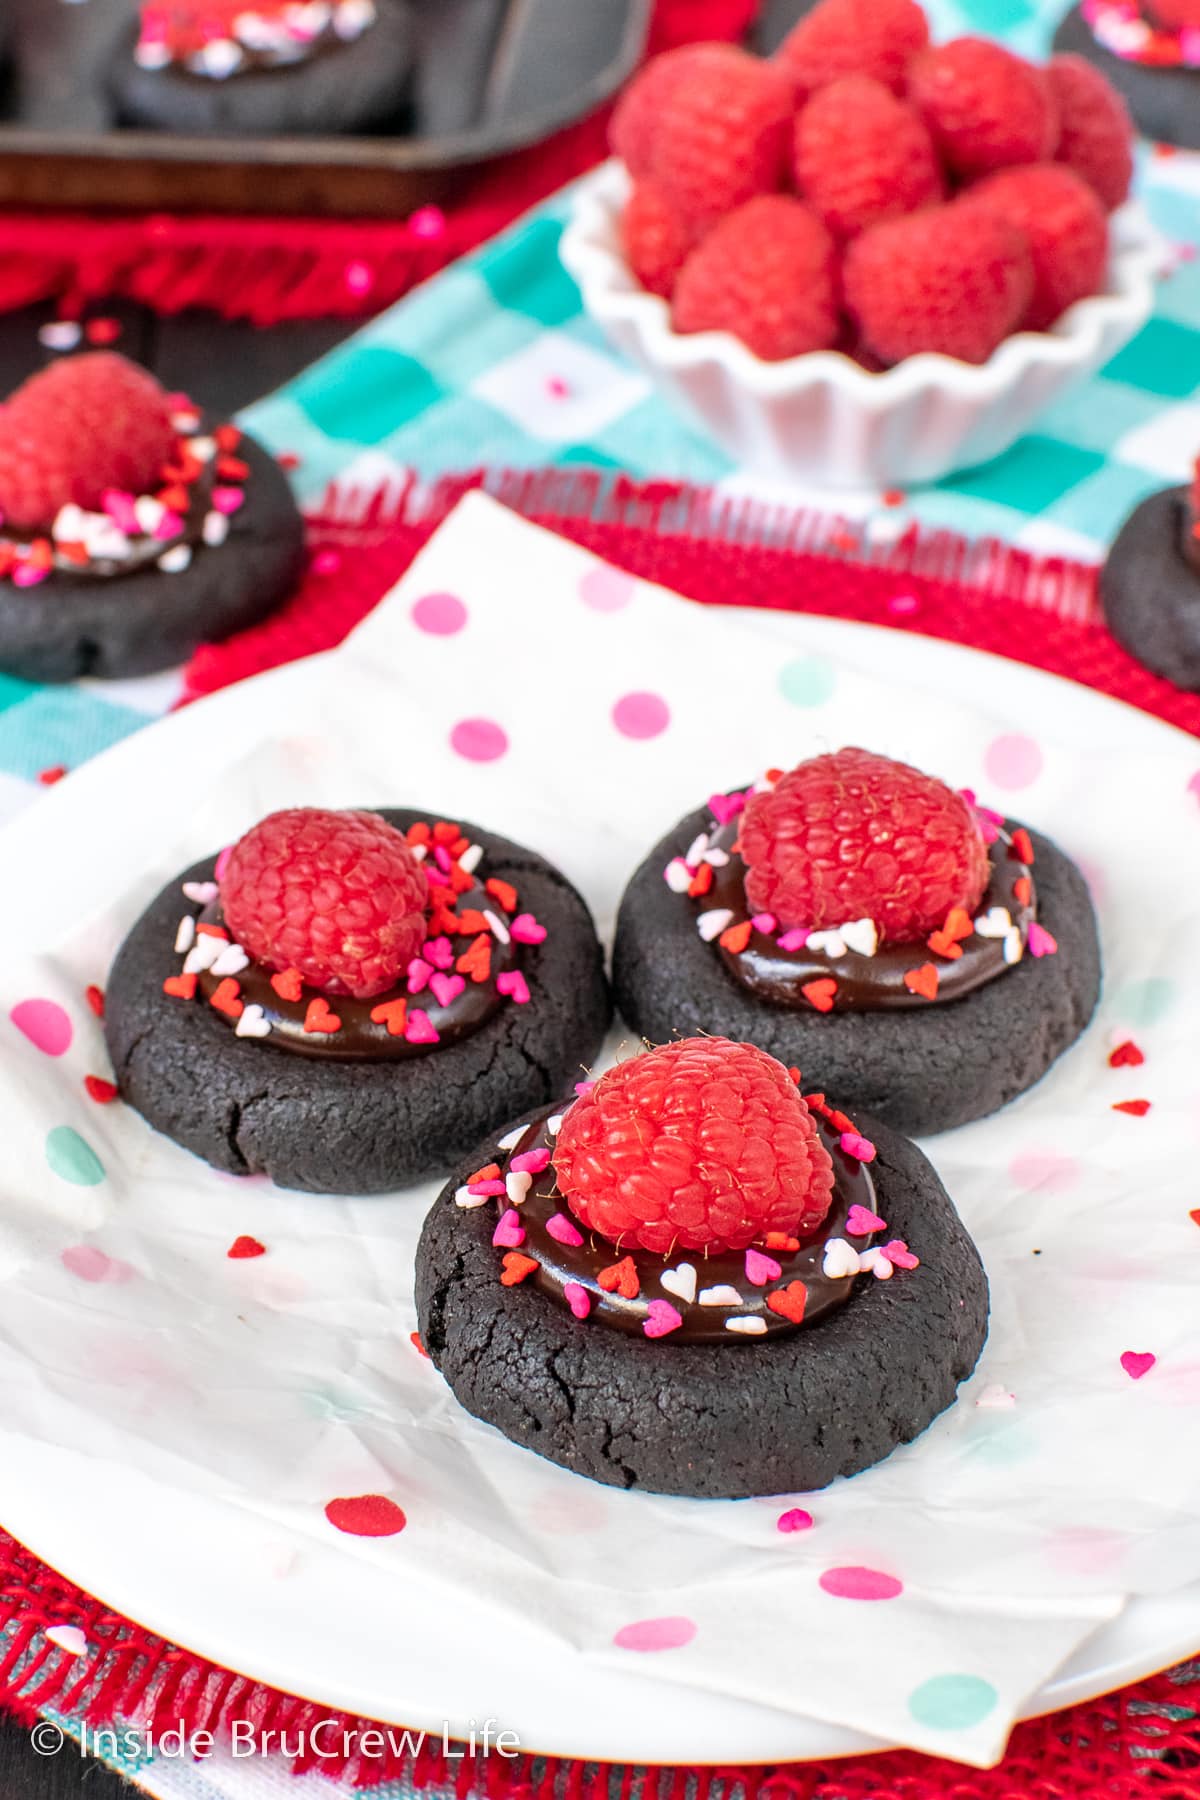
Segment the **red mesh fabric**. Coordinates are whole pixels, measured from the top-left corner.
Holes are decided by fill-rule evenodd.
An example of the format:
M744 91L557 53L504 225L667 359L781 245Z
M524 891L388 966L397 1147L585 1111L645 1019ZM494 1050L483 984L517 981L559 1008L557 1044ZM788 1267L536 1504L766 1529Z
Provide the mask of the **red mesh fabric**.
M428 217L414 231L408 221L153 214L144 216L0 212L0 312L55 298L70 315L91 301L126 297L168 314L198 305L264 326L286 319L367 315L399 299L407 290L482 242L606 155L607 107L542 144L499 160L468 182L455 202L445 204L445 227L428 236ZM704 38L741 38L755 15L757 0L657 0L649 50Z

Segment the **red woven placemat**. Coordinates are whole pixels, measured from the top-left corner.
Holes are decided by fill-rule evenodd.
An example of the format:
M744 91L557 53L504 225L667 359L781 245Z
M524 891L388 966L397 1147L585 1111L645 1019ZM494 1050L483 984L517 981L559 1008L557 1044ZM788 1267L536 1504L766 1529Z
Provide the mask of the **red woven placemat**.
M481 484L520 511L629 570L701 600L812 612L893 626L987 649L1074 678L1200 735L1200 695L1183 695L1140 668L1114 643L1098 617L1093 568L915 528L884 548L848 522L808 513L789 513L682 487L574 470L478 475L410 491L387 510L371 503L348 516L336 491L313 528L314 567L297 597L272 622L198 655L188 671L187 692L193 698L268 667L337 644L387 591L465 490ZM957 1800L1137 1800L1200 1800L1200 1665L1199 1661L1098 1700L1017 1727L1002 1765L983 1773L907 1751L821 1763L760 1767L638 1770L540 1758L446 1758L437 1739L415 1753L344 1762L300 1759L297 1764L368 1785L409 1775L418 1787L443 1784L508 1800L690 1800ZM246 1680L138 1628L68 1583L0 1531L0 1702L28 1717L45 1705L101 1725L125 1717L152 1728L222 1731L243 1720L294 1736L330 1716L352 1737L368 1725ZM88 1649L73 1658L45 1638L48 1627L80 1627Z

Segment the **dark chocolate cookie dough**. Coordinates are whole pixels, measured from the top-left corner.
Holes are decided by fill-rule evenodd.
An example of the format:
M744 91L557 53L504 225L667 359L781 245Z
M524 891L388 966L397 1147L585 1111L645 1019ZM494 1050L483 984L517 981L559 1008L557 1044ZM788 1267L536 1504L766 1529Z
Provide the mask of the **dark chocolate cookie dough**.
M1140 132L1149 138L1187 148L1200 148L1200 70L1182 67L1163 67L1145 64L1118 57L1097 41L1078 7L1073 8L1055 33L1054 50L1081 55L1101 71L1123 96Z
M813 1490L870 1466L919 1435L954 1400L957 1387L974 1369L987 1335L988 1287L978 1254L930 1164L913 1144L863 1114L855 1122L878 1147L871 1169L888 1227L921 1257L921 1266L882 1282L867 1274L843 1308L789 1336L715 1345L651 1341L581 1320L529 1284L505 1288L499 1281L501 1252L493 1247L494 1207L463 1211L453 1201L457 1182L495 1154L495 1139L479 1147L430 1210L417 1251L416 1295L422 1342L462 1405L518 1443L557 1463L609 1485L708 1499Z
M219 546L198 544L187 569L171 574L154 567L102 578L55 571L46 581L27 589L0 581L0 669L30 681L63 682L86 676L130 678L182 663L204 641L218 641L261 620L282 603L302 572L304 553L304 526L286 477L272 456L250 437L243 437L237 452L249 467L243 507L231 517L228 538Z
M1187 691L1200 691L1200 575L1183 556L1183 539L1191 518L1186 488L1158 491L1139 504L1122 527L1101 570L1099 591L1103 609L1112 633L1139 662Z
M137 38L137 27L122 35L113 59L109 85L120 123L129 126L205 136L329 135L395 128L403 114L414 49L414 24L406 0L376 0L377 16L373 25L354 41L332 45L290 66L239 72L222 81L175 66L157 70L139 68L132 54Z
M462 829L484 848L486 874L512 880L527 908L547 927L548 937L524 961L531 1003L507 1003L470 1036L408 1061L349 1062L317 1059L237 1036L208 1006L165 996L162 981L179 970L172 946L181 914L201 908L182 897L181 882L211 880L215 861L210 858L174 878L138 920L118 953L107 986L105 1030L115 1076L123 1096L155 1127L219 1169L235 1174L265 1173L283 1188L353 1194L385 1192L443 1172L482 1136L518 1112L550 1101L579 1078L599 1049L611 1014L602 955L586 905L564 876L536 853L466 823ZM381 816L402 830L428 814L380 808Z
M1100 956L1094 912L1085 882L1074 864L1048 840L1033 832L1039 920L1058 942L1058 954L1024 960L964 998L915 1010L818 1013L759 1001L728 974L713 946L699 938L694 908L663 881L663 868L711 823L707 808L686 817L656 846L631 880L621 903L614 953L614 994L619 1011L633 1029L652 1044L708 1032L755 1043L787 1065L800 1065L807 1085L817 1085L847 1108L864 1107L893 1127L914 1135L939 1132L991 1113L1034 1084L1083 1030L1094 1012L1100 984Z

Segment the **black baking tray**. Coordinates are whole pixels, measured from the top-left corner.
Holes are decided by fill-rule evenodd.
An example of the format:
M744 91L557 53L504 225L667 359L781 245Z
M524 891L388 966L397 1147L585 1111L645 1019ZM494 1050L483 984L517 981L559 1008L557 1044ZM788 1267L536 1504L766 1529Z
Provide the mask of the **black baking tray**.
M136 12L133 0L0 0L9 36L0 104L0 205L393 216L451 199L466 175L499 155L535 144L586 115L615 92L635 67L645 47L652 0L410 0L418 23L419 51L411 92L388 135L212 139L119 128L106 94L106 68Z

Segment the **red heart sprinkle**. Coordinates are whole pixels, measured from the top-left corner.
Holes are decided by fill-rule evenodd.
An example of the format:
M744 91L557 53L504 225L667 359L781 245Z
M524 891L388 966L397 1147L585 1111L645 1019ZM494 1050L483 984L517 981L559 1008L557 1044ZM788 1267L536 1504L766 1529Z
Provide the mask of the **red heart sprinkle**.
M504 911L508 913L514 912L518 902L517 890L510 884L498 878L494 877L487 880L485 884L485 891L499 902Z
M817 1011L827 1013L832 1010L837 989L837 982L831 978L820 978L802 985L801 991L804 996Z
M1145 1062L1145 1055L1133 1040L1125 1040L1111 1051L1108 1060L1109 1067L1115 1068L1126 1066L1139 1066Z
M721 947L733 954L740 954L748 946L752 930L751 921L746 921L729 927L720 934L719 941Z
M501 1174L500 1166L493 1161L468 1177L468 1186L481 1182L499 1179Z
M324 1508L325 1515L330 1524L345 1534L371 1538L389 1537L399 1534L407 1524L406 1514L395 1502L382 1494L333 1499Z
M768 1250L779 1251L790 1254L799 1249L799 1240L785 1233L777 1232L769 1232L765 1240L765 1246Z
M322 996L317 996L310 1001L306 1010L303 1026L304 1032L331 1034L341 1029L342 1019L332 1011L327 1000Z
M903 977L906 988L914 994L932 1000L938 995L939 978L936 966L931 963L925 963L916 969L905 971Z
M961 958L963 953L960 944L950 937L944 929L932 933L927 940L927 947L936 954L951 960Z
M229 941L228 933L223 927L211 923L197 922L197 935L208 936L225 941Z
M167 995L190 1000L195 996L198 979L196 974L192 973L168 977L163 984L163 990Z
M771 1291L766 1297L766 1303L769 1309L780 1316L798 1325L804 1320L807 1298L807 1289L802 1281L793 1281L785 1287Z
M600 1271L596 1277L600 1286L606 1292L617 1292L626 1299L636 1298L640 1291L640 1284L635 1263L631 1256L625 1256L619 1262Z
M1200 1208L1190 1209L1189 1216L1193 1223L1200 1227Z
M688 888L689 898L700 898L706 895L712 888L715 879L713 866L704 862L697 870Z
M270 979L271 987L280 998L292 1002L300 1001L302 990L302 978L300 972L293 968L272 975Z
M100 1104L108 1104L117 1098L119 1090L116 1084L109 1080L89 1074L85 1076L84 1083L85 1089L92 1100Z
M538 1261L517 1251L508 1251L502 1261L502 1273L500 1278L502 1285L513 1286L522 1282L539 1267Z
M429 1354L424 1345L419 1332L413 1331L410 1335L410 1341L414 1348L421 1357L430 1361Z
M449 847L457 843L462 834L459 825L441 819L433 825L433 843Z
M492 951L490 934L485 932L476 938L465 953L457 959L455 966L458 972L469 976L472 981L479 983L487 980L490 976Z
M373 1008L370 1015L372 1022L386 1025L389 1035L403 1037L406 1029L408 1004L406 999L400 998Z
M412 846L426 846L430 843L432 835L430 826L427 822L418 821L409 827L405 834L407 842Z
M254 1237L246 1235L239 1235L227 1252L227 1258L234 1260L245 1260L257 1258L266 1254L266 1247Z
M461 911L458 916L458 920L455 930L457 935L471 936L488 933L490 928L487 920L481 911L467 908Z
M1140 1098L1113 1103L1112 1110L1140 1118L1145 1116L1151 1108L1151 1102L1147 1099Z
M1028 831L1023 827L1018 827L1012 834L1012 840L1010 854L1025 864L1032 865L1035 859L1034 850Z
M229 1018L238 1019L244 1011L244 1002L239 998L240 984L231 977L225 977L210 997L210 1005Z
M85 990L85 999L91 1011L98 1017L103 1017L105 1009L105 998L103 990L95 984L89 984Z
M1013 891L1014 898L1020 906L1029 906L1033 894L1032 883L1028 876L1021 876L1014 882Z
M231 424L224 424L217 427L213 434L214 440L219 450L225 453L230 453L238 447L242 440L242 434L239 428Z

